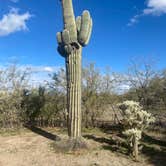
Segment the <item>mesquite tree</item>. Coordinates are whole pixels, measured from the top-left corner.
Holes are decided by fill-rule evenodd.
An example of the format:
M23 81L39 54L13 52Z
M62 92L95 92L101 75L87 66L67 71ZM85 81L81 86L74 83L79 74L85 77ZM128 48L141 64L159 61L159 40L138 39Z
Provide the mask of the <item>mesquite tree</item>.
M68 131L69 137L73 139L77 139L81 137L81 67L82 51L82 47L86 46L88 43L91 35L92 27L92 20L88 11L84 11L82 15L83 16L79 16L75 19L72 2L72 0L61 0L61 1L63 12L64 29L62 32L58 32L57 35L58 47L58 51L65 59L66 66L67 84L67 98L68 120Z

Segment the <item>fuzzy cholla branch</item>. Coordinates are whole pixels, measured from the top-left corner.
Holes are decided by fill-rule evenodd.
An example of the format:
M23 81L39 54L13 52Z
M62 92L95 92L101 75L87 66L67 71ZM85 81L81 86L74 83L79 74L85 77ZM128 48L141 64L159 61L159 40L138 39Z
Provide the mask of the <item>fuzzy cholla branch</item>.
M124 102L118 105L120 109L122 112L123 118L122 122L125 128L129 129L136 128L142 131L148 127L151 122L152 124L155 120L155 119L151 114L144 110L143 109L138 102L130 101L124 101Z
M140 140L142 136L140 135L142 134L141 131L135 128L136 129L132 128L134 129L129 129L124 131L123 134L130 137L134 137L132 136L135 135L137 140Z

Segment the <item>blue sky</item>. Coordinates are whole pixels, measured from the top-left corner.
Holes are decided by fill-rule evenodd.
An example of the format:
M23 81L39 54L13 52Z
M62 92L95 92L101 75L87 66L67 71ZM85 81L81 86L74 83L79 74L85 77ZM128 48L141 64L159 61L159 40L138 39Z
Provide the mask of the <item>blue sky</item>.
M88 9L92 16L94 25L93 26L93 31L91 40L88 46L83 49L83 62L95 62L98 67L103 68L106 66L110 66L115 71L121 72L125 71L130 61L133 57L154 57L158 62L159 68L166 68L166 54L165 56L166 48L165 44L166 42L166 0L92 0L73 0L74 7L76 16L81 14L84 9ZM0 0L0 64L2 65L12 59L16 59L23 65L27 65L47 67L53 67L64 66L64 59L57 53L56 32L61 31L63 26L62 17L61 5L59 0Z

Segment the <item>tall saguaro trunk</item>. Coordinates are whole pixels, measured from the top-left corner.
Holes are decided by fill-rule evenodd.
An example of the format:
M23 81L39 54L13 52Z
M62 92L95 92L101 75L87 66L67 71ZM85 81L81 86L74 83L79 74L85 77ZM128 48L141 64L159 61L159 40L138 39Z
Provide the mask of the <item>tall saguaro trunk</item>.
M80 48L79 50L75 50L66 60L67 77L67 91L68 97L67 102L68 106L68 114L69 112L68 119L68 126L69 136L72 138L80 138L81 136L81 55L82 49Z
M62 32L58 32L57 34L58 48L58 52L65 58L66 66L67 88L67 99L68 121L68 134L71 139L79 139L81 136L81 82L81 71L82 48L88 44L91 35L92 27L92 20L88 11L84 11L83 14L75 19L72 2L72 0L61 0L63 15L64 29Z

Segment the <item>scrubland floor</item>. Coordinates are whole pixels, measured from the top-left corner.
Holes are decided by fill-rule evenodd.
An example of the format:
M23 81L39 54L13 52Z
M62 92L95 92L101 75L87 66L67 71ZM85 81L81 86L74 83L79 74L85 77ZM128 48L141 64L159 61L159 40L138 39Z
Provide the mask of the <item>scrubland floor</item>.
M75 152L57 153L52 147L53 142L57 135L63 138L67 137L65 132L61 131L58 129L38 129L35 131L31 131L26 129L20 131L8 133L1 133L0 140L0 166L160 166L165 165L166 159L164 158L165 152L160 154L160 151L152 152L150 148L148 154L142 154L139 162L134 162L132 158L126 154L125 155L125 150L119 151L111 145L110 145L108 140L110 135L100 132L95 132L93 135L93 131L86 133L84 133L85 139L88 145L89 149L87 150L82 150Z

